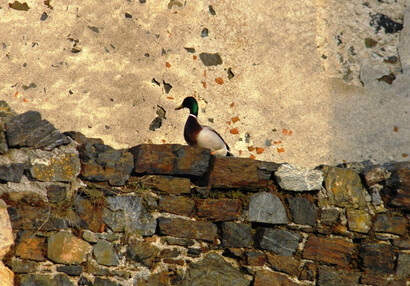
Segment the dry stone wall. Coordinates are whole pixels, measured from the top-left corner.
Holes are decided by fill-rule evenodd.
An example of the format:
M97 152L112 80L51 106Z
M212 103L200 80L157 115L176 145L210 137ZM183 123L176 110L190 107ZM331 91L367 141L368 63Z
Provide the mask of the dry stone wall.
M314 169L242 158L215 158L205 149L172 144L136 146L127 150L115 150L99 139L88 138L77 132L61 133L37 112L15 114L5 102L0 102L0 277L1 285L259 285L408 285L410 262L409 215L410 205L410 162L391 162L377 166L369 162L347 163L337 166L319 166Z

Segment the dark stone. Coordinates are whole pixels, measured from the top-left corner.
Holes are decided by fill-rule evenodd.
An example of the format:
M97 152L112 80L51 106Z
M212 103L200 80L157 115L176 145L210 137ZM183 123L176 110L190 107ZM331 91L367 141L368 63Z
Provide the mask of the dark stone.
M93 286L120 286L122 285L106 278L96 277L94 281L94 282Z
M8 150L7 142L5 132L5 125L2 119L0 114L0 154L3 154L7 152ZM1 101L0 103L0 109L1 107Z
M199 56L202 62L205 66L216 66L222 64L222 59L219 54L220 53L200 53Z
M280 255L285 256L289 256L293 255L296 251L298 247L299 243L302 239L302 236L298 233L280 229L261 228L257 230L256 237L256 241L258 245L261 249L272 251Z
M364 176L365 180L367 186L370 187L376 184L384 182L391 176L391 174L386 168L378 166L376 166L365 170Z
M266 262L266 258L264 253L263 252L255 251L246 251L245 254L246 261L247 265L252 266L263 266Z
M124 232L130 233L135 232L145 236L152 235L155 231L157 223L155 219L151 215L143 204L143 200L141 197L133 196L118 196L114 197L110 197L106 198L107 205L104 209L103 218L108 227L112 229L115 232Z
M315 226L316 224L316 215L317 213L316 206L306 198L300 197L291 197L287 199L287 200L290 206L290 211L293 219L295 223L300 224Z
M152 175L148 175L141 178L140 181L143 182L144 187L152 188L162 192L178 195L185 194L191 194L191 183L190 179L170 176Z
M57 266L57 272L62 272L67 274L70 276L79 276L83 273L83 269L81 265L61 265Z
M401 252L403 253L399 253L398 257L397 262L396 276L399 278L406 278L410 277L410 253L409 253Z
M47 195L48 199L51 203L58 203L62 202L67 199L69 185L53 184L46 187L47 191Z
M254 286L271 286L275 285L286 286L295 286L299 285L288 278L286 275L269 271L265 270L259 270L261 271L257 271L254 280Z
M194 245L194 241L191 239L182 238L170 237L165 237L160 239L162 240L162 241L167 243L169 245L177 245L185 247L188 247Z
M401 235L405 235L408 233L407 228L407 218L395 215L389 214L378 214L374 223L374 231L379 232L384 232L396 234Z
M398 32L402 30L403 28L403 24L394 21L387 16L382 14L378 14L371 16L372 20L371 18L370 25L374 27L375 27L376 32L379 32L383 27L386 34L390 34Z
M208 36L209 30L206 28L204 28L201 32L201 38L209 37Z
M318 278L317 285L322 286L333 286L346 285L353 286L359 284L360 272L354 272L343 270L336 269L326 266L319 266L318 273Z
M125 12L125 18L132 18L132 14L131 14L127 12Z
M277 255L267 254L267 259L271 268L275 270L275 271L284 272L291 275L296 276L299 274L300 270L300 260L296 259L292 257L289 257Z
M216 13L212 5L210 5L208 6L210 14L214 16L216 15Z
M238 218L238 213L240 206L240 201L236 199L217 199L213 200L207 200L198 202L197 210L198 208L197 216L206 218L210 220L221 221L225 221L234 220Z
M244 247L248 248L252 247L252 229L250 225L230 222L223 222L222 225L222 243L224 247Z
M51 150L58 146L70 143L70 139L66 136L58 131L51 123L46 120L42 120L40 113L33 111L29 111L11 118L9 122L6 123L6 135L9 148L10 147L27 147L40 148L46 150Z
M31 273L36 271L38 267L38 263L30 260L24 260L16 258L14 259L13 259L9 262L7 264L11 269L13 273L18 274L24 274Z
M227 262L219 255L215 253L208 253L204 259L198 262L190 264L186 272L186 274L182 282L182 286L195 286L210 285L229 286L233 285L238 286L245 286L250 285L250 281L243 276L240 271L234 268L231 264Z
M303 253L303 258L327 263L331 264L335 264L342 267L347 267L350 263L354 250L354 244L350 241L345 239L339 238L326 238L318 237L314 235L310 235L305 245Z
M120 263L119 262L118 258L113 248L112 244L104 240L98 240L97 244L93 247L93 253L95 257L97 262L102 265L109 266L116 266Z
M79 196L77 196L74 205L74 209L79 219L79 225L84 228L90 230L94 232L100 232L103 226L103 209L102 205L105 201L103 200L99 203L93 202L89 199Z
M161 196L159 202L159 210L180 215L190 216L192 212L195 205L195 202L191 199L186 197L178 196Z
M393 242L394 246L400 248L398 249L406 250L410 250L410 238L406 238L408 239L397 239L393 240Z
M279 164L268 162L253 160L248 158L226 157L217 157L215 159L213 168L210 175L210 185L214 188L233 188L244 189L252 191L256 191L257 189L266 187L268 182L271 177L273 172L279 167Z
M159 255L159 251L157 247L148 242L133 240L132 240L128 243L126 255L128 259L135 261L144 265L150 268L154 263L155 262L155 258Z
M81 286L93 286L93 285L92 281L91 281L84 276L81 276L78 282L78 285Z
M5 165L0 165L0 182L12 182L19 183L24 172L25 166L25 164L19 163L13 163Z
M187 254L189 255L187 256L195 257L199 257L202 252L202 249L200 248L188 248Z
M316 277L317 271L317 267L315 263L311 262L306 262L302 269L301 274L300 272L299 280L305 280L314 281Z
M148 144L143 144L130 148L129 151L134 157L134 161L135 165L134 172L139 173L155 174L174 175L197 176L203 176L208 172L210 155L210 150L198 147L186 146L175 144L164 144L160 145Z
M410 211L410 162L401 162L386 166L391 173L391 176L389 180L387 180L386 185L382 190L383 195L387 196L388 204L394 207L397 207L406 211Z
M215 241L217 234L217 227L213 223L202 221L197 221L187 220L179 218L169 218L160 217L158 220L159 230L160 234L164 235L168 235L177 237L197 239L203 240L211 242Z
M195 48L188 47L184 47L185 50L189 53L195 53Z
M74 286L74 283L71 282L69 278L66 274L58 274L54 275L40 274L23 274L17 276L17 285L24 286Z
M252 222L256 222L274 224L287 224L288 222L287 214L282 202L279 197L272 193L266 192L259 192L252 195L250 199L248 220Z
M178 257L181 253L178 249L174 248L172 249L165 249L161 251L160 256L162 258L174 258Z
M48 14L45 12L44 11L40 18L41 21L44 21L48 18Z
M365 270L372 273L383 274L392 274L394 271L394 254L392 245L386 243L370 242L366 242L362 244L360 254L363 260L363 266Z

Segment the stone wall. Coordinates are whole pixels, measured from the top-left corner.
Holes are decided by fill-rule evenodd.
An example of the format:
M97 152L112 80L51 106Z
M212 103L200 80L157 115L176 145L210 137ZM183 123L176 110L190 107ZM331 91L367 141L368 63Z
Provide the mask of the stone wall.
M347 163L337 166L320 166L314 169L242 158L214 158L209 150L173 144L143 144L124 150L115 150L99 139L88 138L77 132L61 133L38 113L31 111L17 115L5 102L0 102L0 239L0 281L5 285L46 285L354 285L406 285L410 272L409 212L410 208L410 162L376 164L369 162Z

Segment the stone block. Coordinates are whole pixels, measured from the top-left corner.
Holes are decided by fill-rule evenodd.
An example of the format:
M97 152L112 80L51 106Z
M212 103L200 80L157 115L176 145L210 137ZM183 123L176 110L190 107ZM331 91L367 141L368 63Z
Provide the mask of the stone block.
M281 188L288 191L297 192L309 191L318 190L322 187L323 179L323 172L320 170L316 170L294 165L290 164L282 164L275 173L275 176Z
M29 111L11 118L6 124L6 134L7 142L9 147L27 147L40 148L46 150L51 150L58 146L68 144L71 142L69 138L57 130L51 123L46 120L42 120L40 113L35 111Z
M289 256L293 255L296 251L302 238L302 237L299 233L293 232L287 230L266 228L261 228L257 230L256 237L256 241L258 246L262 249L272 251L280 255L285 256Z
M404 252L400 253L399 253L398 257L397 262L396 276L399 278L409 278L410 276L410 253Z
M318 267L318 278L317 285L322 286L348 285L350 286L359 285L360 273L358 272L347 271L347 270L336 269L323 265Z
M354 244L350 241L345 239L339 238L328 238L318 237L314 235L310 235L305 245L303 253L303 258L336 265L343 267L347 267L350 263L354 250Z
M195 202L191 199L186 197L178 196L160 196L159 203L159 210L175 214L181 215L190 216L195 206Z
M362 258L364 270L372 273L381 274L392 274L394 271L394 254L392 245L387 243L375 242L364 242L361 246L360 254Z
M310 201L306 198L302 197L291 197L287 199L290 207L290 212L295 223L300 224L314 226L316 225L316 217L317 213L316 206Z
M0 182L3 183L8 182L12 182L19 183L23 175L25 168L25 164L20 163L2 164L0 162Z
M119 263L118 257L115 252L113 248L113 245L108 242L104 240L98 240L96 245L93 248L93 253L96 260L99 264L107 266L117 266Z
M185 194L191 194L191 183L190 179L170 176L152 175L148 175L141 178L140 180L144 187L152 188L162 192L178 195Z
M19 241L16 247L16 256L22 258L20 259L25 259L37 261L45 261L46 245L46 238L42 237L35 236L35 233L28 231L19 234L18 241Z
M58 274L54 275L50 274L23 274L18 276L19 285L22 286L42 285L53 286L73 286L75 285L69 278L66 274Z
M304 280L313 281L316 279L317 271L317 266L315 263L307 261L302 268L301 272L299 276L299 280Z
M203 221L199 221L187 220L179 218L169 218L159 217L158 222L160 234L165 235L173 236L183 238L187 238L198 239L207 241L212 242L216 240L217 234L217 227L212 223Z
M48 246L47 255L49 259L57 263L68 264L80 264L86 260L86 255L90 252L92 248L90 244L76 237L70 233L66 232L59 232L52 235L48 238Z
M10 248L14 243L14 240L12 232L12 227L9 215L7 210L7 206L5 202L4 201L0 199L0 253L0 261L1 261Z
M367 212L363 210L357 210L347 209L346 212L348 222L349 230L352 231L362 233L367 233L371 230L372 219L371 215Z
M273 173L278 168L279 164L254 160L246 158L224 157L216 157L214 163L213 168L210 174L209 183L212 188L234 188L255 191L259 188L263 188L267 186L267 184Z
M388 167L392 174L391 178L387 181L385 190L383 189L384 193L388 193L389 197L389 205L402 209L406 211L410 211L410 162L400 162Z
M254 286L270 286L274 285L289 286L293 286L300 285L288 278L286 275L269 271L267 270L260 270L256 272L254 280Z
M408 222L407 218L401 216L390 214L377 214L374 224L374 231L379 232L384 232L396 234L401 235L406 235L408 232L407 228Z
M135 232L141 234L139 235L148 236L155 233L157 222L148 211L144 205L142 197L134 196L115 196L113 197L107 197L106 200L107 204L103 212L103 219L109 228L115 232L122 232L131 233Z
M215 199L211 200L202 200L198 202L197 209L197 215L200 217L206 218L210 220L221 221L225 221L236 220L238 217L238 212L240 208L240 201L237 199Z
M62 272L67 274L70 276L80 276L83 272L83 267L80 265L60 265L62 266L57 266L56 270L59 272Z
M78 196L74 202L74 210L79 219L79 224L84 228L90 230L94 232L101 232L103 229L103 208L101 204L94 203L89 199L84 197Z
M358 208L364 208L367 203L367 196L369 196L363 187L361 179L357 173L350 169L344 169L336 167L325 166L323 168L325 189L320 190L326 194L319 193L319 207L333 205L340 207L347 207L355 209Z
M231 264L225 261L223 257L215 253L209 253L203 259L198 262L190 264L182 281L181 285L183 286L208 285L213 284L211 285L229 286L233 285L238 286L246 286L250 285L251 281L245 278L243 274L239 270L234 268Z
M8 150L7 142L5 132L5 125L0 115L0 154L5 154Z
M370 187L376 184L381 183L385 181L390 178L391 174L386 168L380 166L376 166L378 167L371 168L365 171L364 176L365 181L367 186Z
M223 222L222 225L222 243L224 247L233 247L242 248L240 247L250 248L252 245L252 229L250 225L231 222Z
M287 214L282 202L275 194L266 192L259 192L251 196L249 206L249 215L248 220L251 222L257 222L273 224L287 224L288 222Z
M209 169L210 150L198 147L186 146L175 144L165 144L161 145L147 144L142 144L129 149L129 152L134 156L134 172L140 174L151 174L174 175L195 176L200 177L208 173Z
M321 213L320 222L323 224L327 225L331 225L335 224L339 222L339 219L342 213L344 213L344 211L345 210L333 207L331 207L321 208Z
M272 254L267 254L267 259L271 268L276 271L283 272L289 274L293 276L298 276L299 272L300 274L300 269L301 261L292 257L283 256Z
M39 263L34 261L16 258L15 257L10 260L7 263L8 267L16 274L24 274L31 273L35 272L38 268L39 267Z
M263 266L266 262L267 261L266 257L264 253L259 251L245 251L244 255L245 253L246 264L250 266Z

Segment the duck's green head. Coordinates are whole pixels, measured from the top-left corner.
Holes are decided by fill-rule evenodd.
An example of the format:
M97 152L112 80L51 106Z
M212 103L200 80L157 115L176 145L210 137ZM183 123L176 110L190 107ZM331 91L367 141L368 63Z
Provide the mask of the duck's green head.
M197 100L193 97L186 97L181 105L176 108L175 110L178 110L183 108L187 108L190 110L190 114L192 114L196 116L198 115L198 105Z

